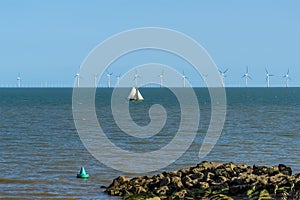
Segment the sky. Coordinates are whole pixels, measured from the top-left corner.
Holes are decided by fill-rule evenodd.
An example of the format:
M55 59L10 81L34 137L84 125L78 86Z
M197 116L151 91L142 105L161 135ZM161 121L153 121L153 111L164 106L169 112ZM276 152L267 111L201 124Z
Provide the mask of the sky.
M159 27L171 29L181 32L192 38L205 48L220 70L228 70L226 78L226 86L233 87L245 86L242 77L248 65L252 80L249 80L249 87L265 87L265 67L275 77L271 77L271 86L284 86L284 80L283 76L289 69L291 78L290 86L300 87L300 2L296 0L285 1L273 0L255 1L222 0L202 1L198 0L176 1L167 0L163 1L117 0L105 1L91 0L87 1L77 0L47 0L43 1L35 0L0 0L0 87L16 86L18 73L20 74L23 86L73 86L76 74L81 64L88 55L97 45L113 35L131 29L145 27ZM180 61L174 64L174 60L171 56L154 52L144 52L143 56L135 55L117 63L108 69L112 72L111 81L112 85L116 83L116 75L121 75L135 65L150 62L173 63L179 72L184 72L193 86L203 86L200 78L196 76L191 66L186 65ZM100 86L106 86L105 75L100 81Z

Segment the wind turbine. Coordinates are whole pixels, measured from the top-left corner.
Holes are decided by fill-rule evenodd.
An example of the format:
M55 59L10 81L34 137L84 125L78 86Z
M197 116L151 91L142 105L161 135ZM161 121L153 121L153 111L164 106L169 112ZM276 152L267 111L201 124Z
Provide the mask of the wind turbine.
M97 88L97 74L94 74L94 87Z
M246 72L242 77L243 78L245 78L245 85L247 89L248 86L248 79L252 79L250 75L249 76L248 67L247 65Z
M204 74L202 77L201 75L204 85L205 86L207 78L208 78L208 74Z
M80 85L80 74L78 73L74 76L76 79L76 83L77 81L76 87L78 88Z
M163 85L163 79L164 71L161 71L163 72L159 75L160 79L160 86L162 89Z
M186 80L187 78L184 72L184 70L182 76L183 85L184 89L186 86Z
M116 85L118 86L120 82L120 79L121 75L120 73L117 77L116 75L117 80L117 84Z
M226 75L225 75L228 70L227 68L226 70L222 72L223 71L219 70L221 76L222 84L223 89L225 86L225 79Z
M21 79L20 74L19 72L17 79L17 85L19 89L21 86Z
M137 72L137 70L135 70L134 80L135 82L135 87L138 87L138 78L140 78L140 77Z
M114 73L110 73L110 72L106 70L107 74L107 78L108 84L107 82L108 88L110 88L110 76Z
M271 87L270 86L270 76L275 76L273 74L269 74L268 70L265 68L266 72L266 78L267 88Z
M288 68L287 74L282 77L285 78L286 82L285 84L287 89L288 87L288 81L291 80L289 76L289 70Z

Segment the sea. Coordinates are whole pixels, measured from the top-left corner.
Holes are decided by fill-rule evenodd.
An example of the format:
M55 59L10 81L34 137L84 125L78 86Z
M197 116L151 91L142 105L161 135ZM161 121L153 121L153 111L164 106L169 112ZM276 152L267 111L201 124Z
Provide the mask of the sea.
M221 135L210 152L203 158L198 157L199 151L209 126L211 117L211 99L207 88L194 88L200 110L198 127L195 131L195 138L186 151L176 160L163 168L141 174L130 172L119 171L106 165L92 155L85 147L77 131L72 112L72 88L0 88L0 198L28 198L33 199L46 198L91 199L120 199L116 197L109 197L102 186L108 186L114 178L123 175L131 177L139 175L152 175L166 171L170 171L192 166L205 160L223 163L231 162L249 165L277 165L282 163L293 168L293 174L300 173L300 88L226 88L226 114L225 123ZM154 104L164 108L167 114L163 128L150 138L135 138L127 132L122 130L115 121L111 108L112 88L98 88L95 95L95 108L99 124L110 141L124 150L135 153L152 152L166 146L175 136L182 120L181 110L182 106L176 95L169 88L139 88L144 98L143 102L129 102L127 108L133 121L138 126L147 126L151 121L149 110ZM88 179L75 178L82 166L90 176ZM111 153L110 157L122 164L122 156ZM130 88L124 88L126 92L130 93ZM157 165L157 160L149 162ZM137 163L133 162L130 166L134 167ZM184 88L179 91L184 93ZM123 96L125 102L127 96Z

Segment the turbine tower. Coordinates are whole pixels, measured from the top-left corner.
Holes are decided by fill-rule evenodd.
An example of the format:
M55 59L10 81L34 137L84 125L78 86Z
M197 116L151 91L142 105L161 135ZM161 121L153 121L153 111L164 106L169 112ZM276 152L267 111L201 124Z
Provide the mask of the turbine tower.
M107 78L108 84L107 82L108 88L110 88L110 76L114 73L110 73L110 72L106 70L107 74Z
M94 87L97 88L97 74L95 74L94 77Z
M203 77L202 77L204 82L206 82L207 78L208 78L208 74L204 74Z
M223 71L219 70L221 76L222 84L223 89L225 86L225 79L226 75L225 75L228 70L227 68L226 70L222 72Z
M201 76L203 83L204 87L206 85L206 81L208 77L208 74L203 74L205 75Z
M121 75L120 73L117 77L116 75L117 81L116 87L117 86L118 86L120 82L120 79Z
M17 79L17 85L19 89L21 86L21 79L20 74L19 72Z
M80 84L80 74L78 73L74 76L76 79L76 87L79 88Z
M269 74L268 70L265 68L266 72L266 78L267 88L271 87L270 86L270 77L275 75L271 74Z
M164 87L163 86L163 79L164 71L161 71L163 72L159 75L160 79L160 88Z
M245 86L247 89L248 85L248 79L252 79L250 75L249 74L248 67L247 65L246 72L242 77L243 78L245 78Z
M186 81L187 77L185 75L184 70L182 76L183 85L184 89L186 86Z
M135 82L135 87L138 87L138 78L140 78L140 77L137 72L137 70L135 70L134 80Z
M287 89L288 87L288 81L291 80L289 76L289 68L286 74L286 75L283 76L284 79L285 77L285 85Z

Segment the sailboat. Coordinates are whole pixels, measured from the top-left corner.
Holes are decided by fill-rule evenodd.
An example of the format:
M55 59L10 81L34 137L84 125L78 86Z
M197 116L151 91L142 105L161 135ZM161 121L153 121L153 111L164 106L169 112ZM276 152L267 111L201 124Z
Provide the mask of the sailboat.
M144 100L143 96L142 96L137 87L132 87L132 88L128 97L128 100L131 101L140 101Z

